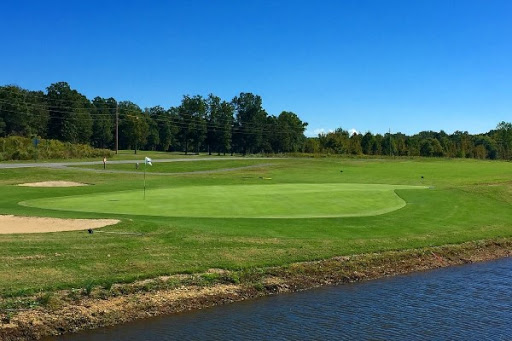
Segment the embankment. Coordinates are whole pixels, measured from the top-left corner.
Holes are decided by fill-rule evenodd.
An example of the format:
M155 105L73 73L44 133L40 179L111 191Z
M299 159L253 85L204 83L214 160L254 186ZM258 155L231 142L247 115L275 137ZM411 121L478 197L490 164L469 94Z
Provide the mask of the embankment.
M32 299L42 304L26 309L18 309L14 303L12 309L1 312L0 340L28 340L39 339L45 336L67 333L124 323L138 319L219 305L274 294L304 290L325 285L333 285L361 281L431 269L507 257L512 254L512 238L469 242L463 244L337 257L319 261L295 263L287 266L231 271L212 269L205 273L190 275L177 275L142 281L130 284L116 284L108 288L90 288L84 291L64 291L44 294L44 296Z

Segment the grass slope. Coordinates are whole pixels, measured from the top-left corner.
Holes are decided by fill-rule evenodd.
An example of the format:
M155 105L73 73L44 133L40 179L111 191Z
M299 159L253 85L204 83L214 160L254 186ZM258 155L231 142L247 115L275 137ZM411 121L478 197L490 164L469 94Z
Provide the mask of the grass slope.
M143 175L99 173L62 169L0 169L0 214L87 218L121 218L123 223L103 230L113 232L143 232L142 236L77 232L25 235L0 235L0 296L18 295L44 290L85 286L90 281L100 284L132 280L176 273L189 273L215 267L233 269L272 265L284 265L292 262L325 258L338 255L401 249L460 242L512 235L512 163L468 160L385 160L327 159L275 159L270 166L208 174L164 176L147 175L148 197L155 193L168 193L169 189L184 194L198 188L200 193L212 193L224 187L233 199L246 195L244 189L255 187L262 191L275 187L305 188L300 184L315 185L324 190L333 184L368 184L426 186L432 189L395 189L395 193L406 203L405 207L382 215L350 217L271 219L267 218L181 217L155 216L145 207L137 207L137 214L120 214L70 211L21 206L18 202L36 200L40 203L64 204L68 197L94 202L98 198L114 197L123 193L134 195L133 190L142 188ZM18 183L44 180L65 180L87 182L95 186L69 188L32 188L13 186ZM314 208L310 200L288 207L286 211L302 214ZM212 196L209 211L229 211L226 202L215 205L217 198ZM284 203L274 213L284 214ZM195 161L182 166L196 169ZM289 195L294 201L305 195ZM98 201L93 209L104 208ZM273 178L267 182L259 178ZM319 195L320 200L329 201Z

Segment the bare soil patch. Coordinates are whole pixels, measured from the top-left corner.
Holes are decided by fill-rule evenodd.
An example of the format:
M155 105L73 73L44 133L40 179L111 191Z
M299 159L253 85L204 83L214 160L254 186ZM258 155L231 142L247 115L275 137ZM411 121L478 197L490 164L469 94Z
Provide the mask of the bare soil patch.
M27 217L8 215L0 215L0 234L29 233L39 233L93 229L115 224L119 222L119 220L113 219L65 219L41 217Z
M77 182L67 181L45 181L41 182L27 183L20 184L17 186L32 187L73 187L84 186L88 186L88 184L81 183Z

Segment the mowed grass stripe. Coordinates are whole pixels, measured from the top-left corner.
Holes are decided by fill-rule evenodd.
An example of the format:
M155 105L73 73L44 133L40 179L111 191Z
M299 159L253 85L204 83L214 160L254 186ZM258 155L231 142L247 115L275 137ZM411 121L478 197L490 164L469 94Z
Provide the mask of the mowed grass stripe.
M390 212L402 207L406 204L394 191L398 189L421 189L425 187L375 184L346 184L333 183L329 184L279 184L257 185L201 186L193 186L147 190L145 198L142 189L127 191L35 200L24 202L23 205L41 208L85 212L176 217L246 218L308 218L331 217L368 216Z

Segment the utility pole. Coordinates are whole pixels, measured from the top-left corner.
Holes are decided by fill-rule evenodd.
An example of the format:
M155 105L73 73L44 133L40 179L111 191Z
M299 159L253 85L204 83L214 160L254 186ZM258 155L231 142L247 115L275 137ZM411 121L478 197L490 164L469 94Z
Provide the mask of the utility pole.
M115 147L116 151L116 154L118 154L118 150L119 134L119 116L118 105L116 101L116 143Z
M391 137L391 131L389 127L389 155L392 156L392 152Z

